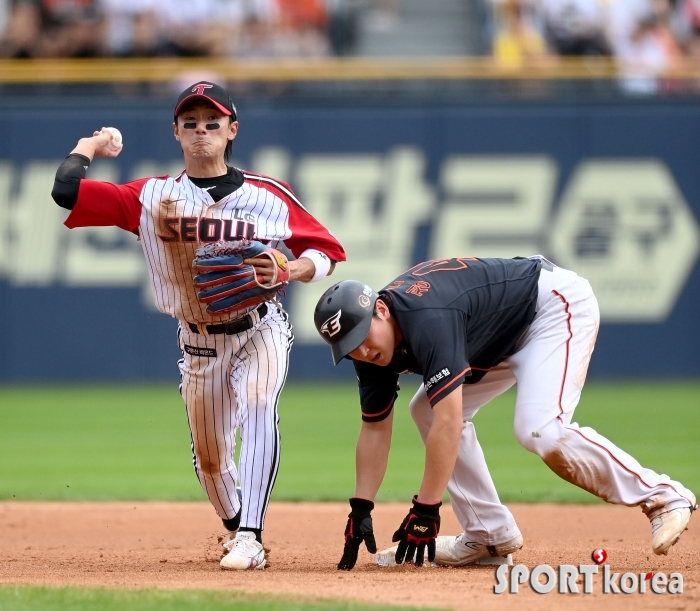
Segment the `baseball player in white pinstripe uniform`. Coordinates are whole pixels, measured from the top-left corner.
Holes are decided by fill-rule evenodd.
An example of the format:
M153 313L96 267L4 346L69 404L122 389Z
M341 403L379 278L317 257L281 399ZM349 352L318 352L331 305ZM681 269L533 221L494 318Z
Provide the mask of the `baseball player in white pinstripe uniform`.
M314 282L331 273L335 263L346 259L340 242L303 207L287 184L226 165L238 127L236 110L226 89L213 83L200 81L182 92L175 107L174 134L184 153L185 169L179 176L145 178L121 185L86 179L87 168L94 157L116 157L122 148L113 144L113 135L107 128L82 139L58 169L52 196L59 205L71 211L65 223L69 228L92 226L116 226L136 234L142 244L158 309L179 320L181 392L186 404L192 440L193 461L198 479L231 536L224 545L223 569L262 569L266 563L261 534L280 459L280 443L277 404L288 371L289 353L293 340L292 328L281 305L274 299L244 310L215 316L199 301L193 281L192 264L196 249L206 243L243 238L257 240L273 248L282 241L297 259L289 262L290 281ZM262 279L273 273L269 258L250 260ZM240 429L242 441L239 464L233 462L235 434Z

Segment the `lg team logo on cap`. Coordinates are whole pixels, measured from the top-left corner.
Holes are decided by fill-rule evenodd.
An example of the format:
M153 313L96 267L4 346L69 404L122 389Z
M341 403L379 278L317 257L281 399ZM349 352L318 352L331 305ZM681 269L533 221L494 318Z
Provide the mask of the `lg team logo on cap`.
M206 89L213 88L213 85L204 83L200 83L192 87L191 91L196 95L200 95L199 96L203 95L204 90Z
M339 311L322 324L321 329L320 328L321 333L327 333L329 337L333 337L336 334L341 330L340 321L342 310L337 310Z

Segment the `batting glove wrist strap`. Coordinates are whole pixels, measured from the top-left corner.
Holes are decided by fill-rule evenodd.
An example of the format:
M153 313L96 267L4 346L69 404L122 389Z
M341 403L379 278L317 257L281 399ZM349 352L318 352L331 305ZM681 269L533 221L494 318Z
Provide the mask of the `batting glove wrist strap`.
M435 556L435 543L440 527L440 520L439 509L442 503L432 504L425 504L417 501L417 496L413 497L413 506L397 531L393 534L392 541L399 543L395 557L397 564L415 559L416 566L423 565L426 547L428 552L428 560L433 563Z
M348 517L369 517L370 513L374 508L374 502L364 499L354 497L349 499L349 503L352 510Z
M413 498L413 512L422 517L436 519L439 525L440 519L439 512L442 502L439 502L435 504L425 504L417 501L417 494Z
M355 498L350 498L351 511L348 516L348 519L344 533L345 542L343 554L337 568L340 570L350 570L355 566L358 556L360 546L363 540L367 549L371 554L377 551L371 515L371 511L374 507L374 503L365 499Z

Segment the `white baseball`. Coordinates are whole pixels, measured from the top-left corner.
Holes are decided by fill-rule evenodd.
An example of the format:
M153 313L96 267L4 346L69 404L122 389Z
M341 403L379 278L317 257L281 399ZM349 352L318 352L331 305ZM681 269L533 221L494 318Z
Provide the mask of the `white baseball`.
M108 145L108 147L115 151L121 149L123 145L123 141L121 132L117 128L111 127L105 127L104 129L112 133L113 139Z

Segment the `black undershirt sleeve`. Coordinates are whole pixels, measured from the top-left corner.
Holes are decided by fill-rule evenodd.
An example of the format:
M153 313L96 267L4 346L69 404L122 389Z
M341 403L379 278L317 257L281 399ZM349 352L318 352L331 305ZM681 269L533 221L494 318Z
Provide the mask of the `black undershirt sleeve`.
M86 173L90 163L90 159L83 155L79 154L70 154L59 167L56 173L54 185L51 194L55 202L60 206L71 211L77 202L80 181L86 177Z

